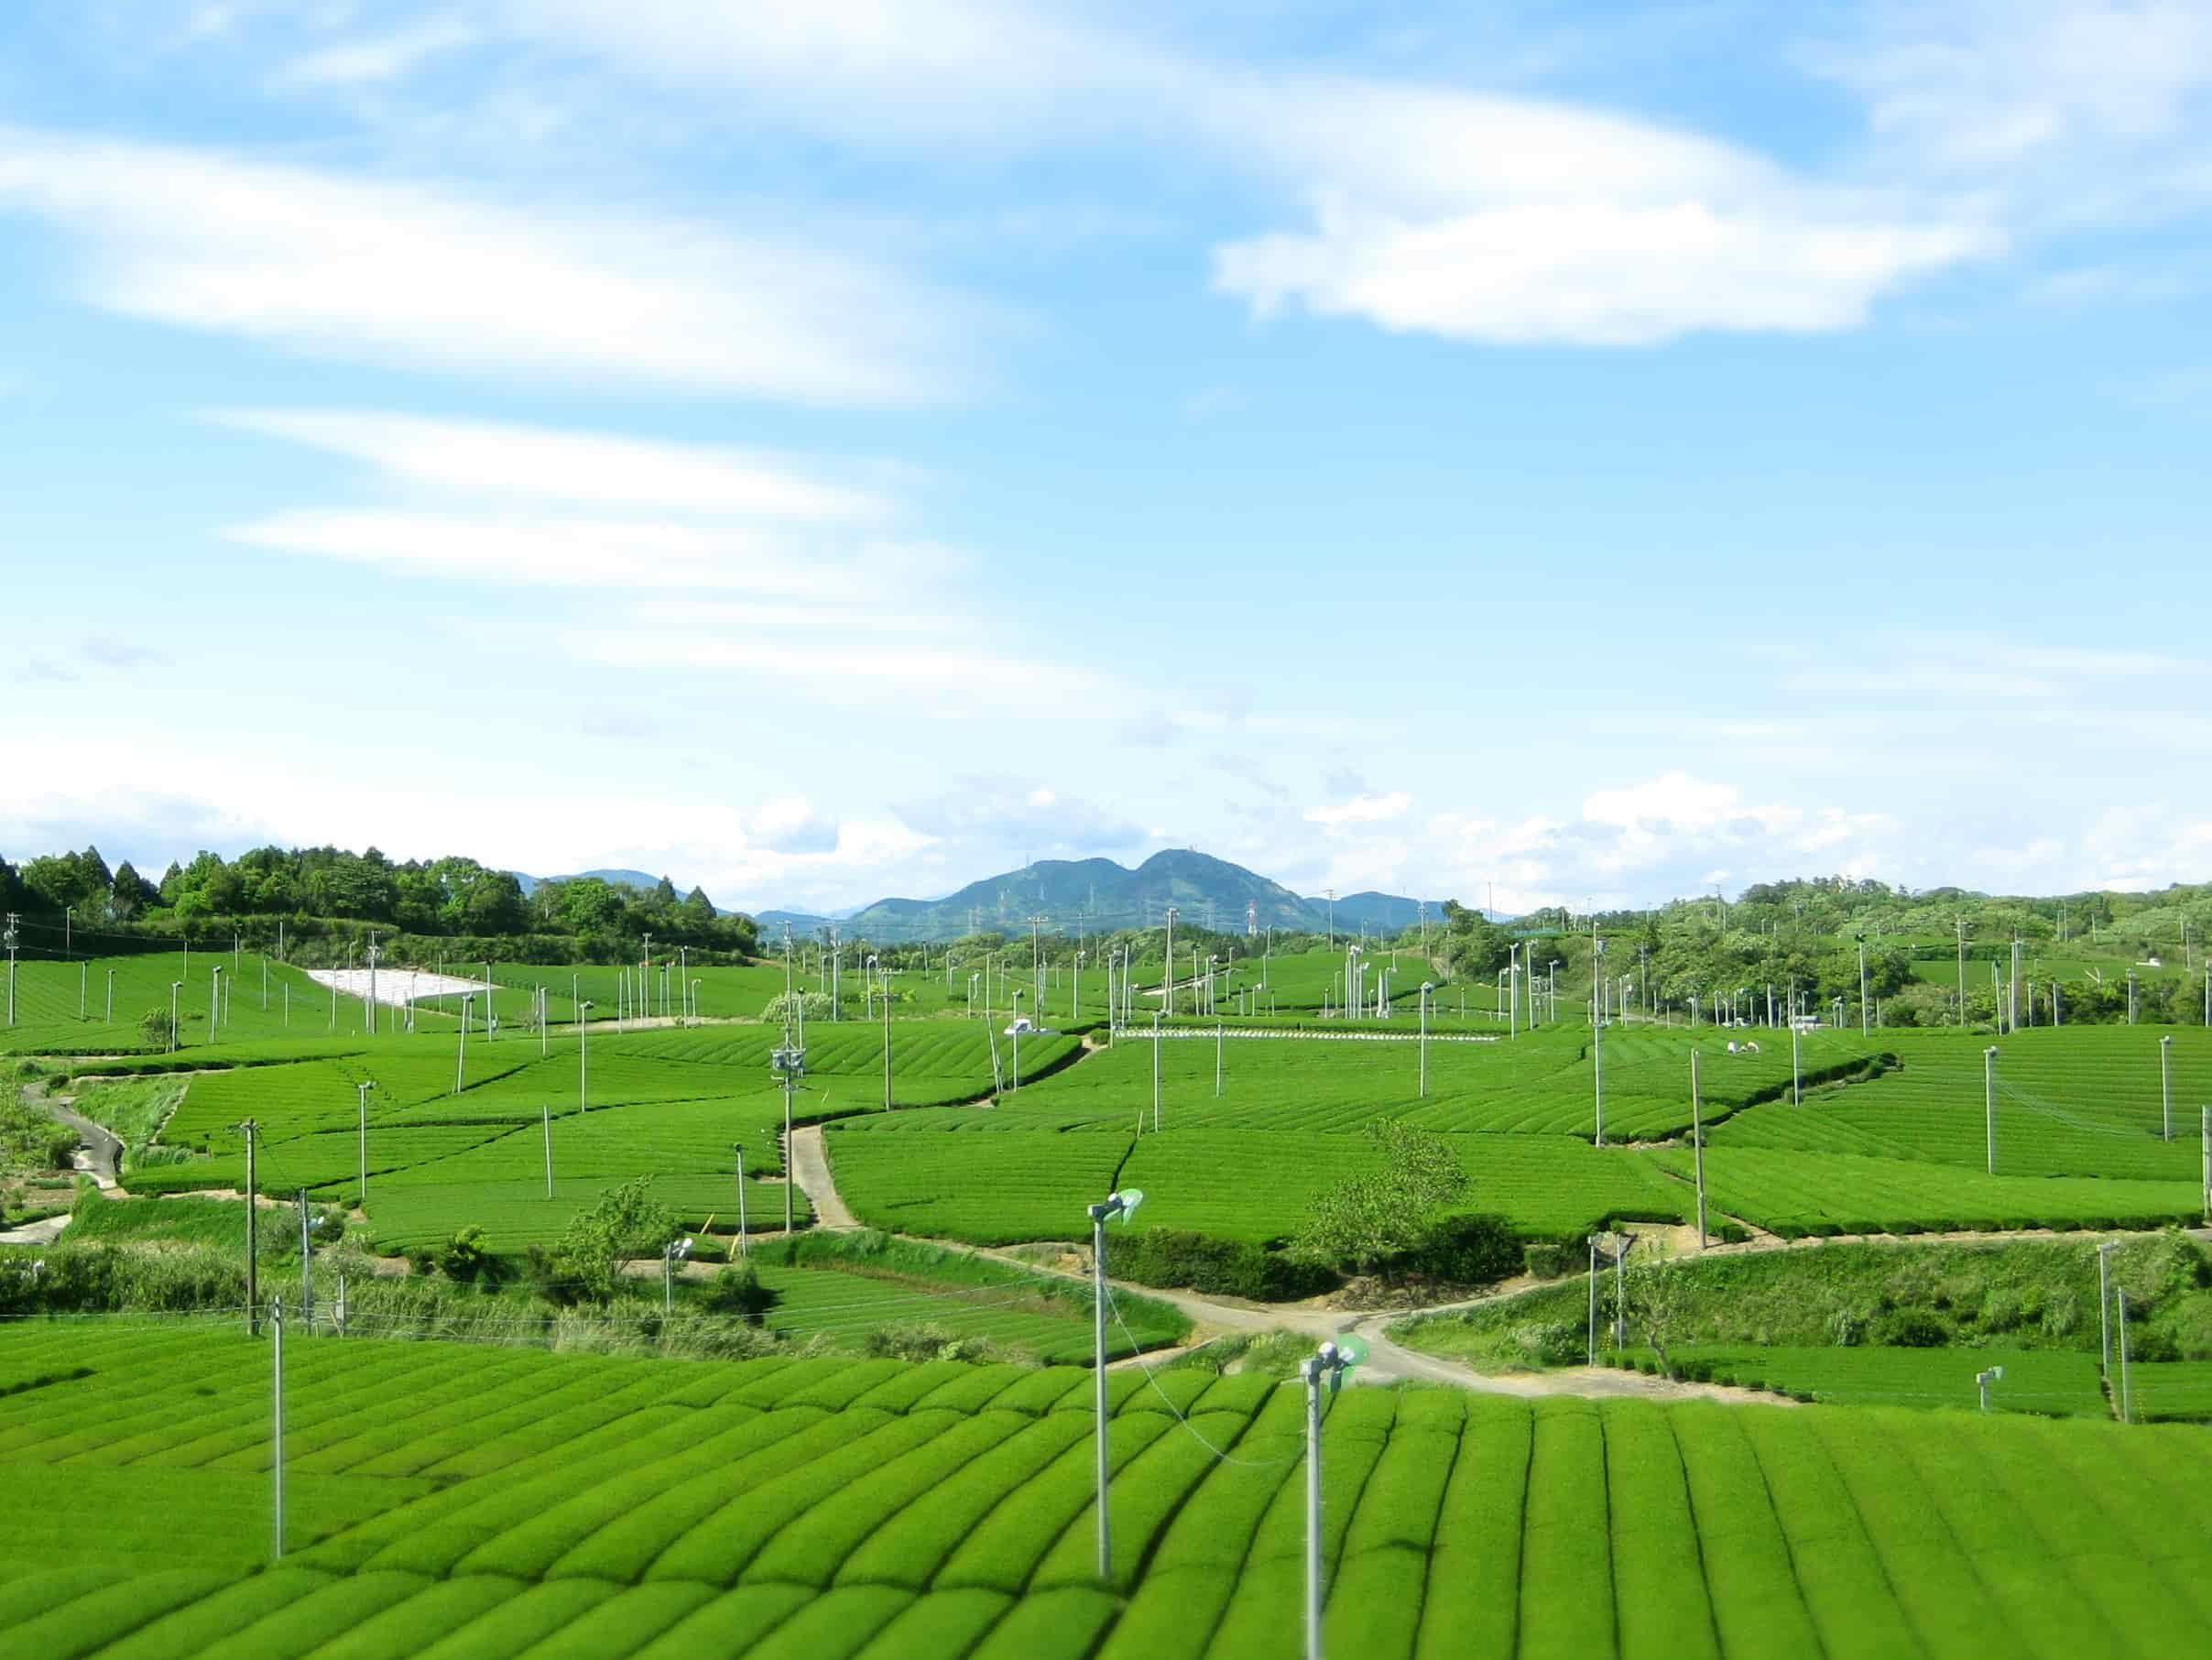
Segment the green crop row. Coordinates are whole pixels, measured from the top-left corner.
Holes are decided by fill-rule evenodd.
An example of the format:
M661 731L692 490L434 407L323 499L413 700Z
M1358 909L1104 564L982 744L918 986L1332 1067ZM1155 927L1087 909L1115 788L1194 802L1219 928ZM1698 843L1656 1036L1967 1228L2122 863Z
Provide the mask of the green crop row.
M703 1366L357 1340L300 1341L290 1360L289 1555L281 1569L256 1572L266 1520L267 1349L234 1334L135 1328L139 1347L73 1327L0 1330L0 1375L46 1370L76 1344L89 1373L0 1398L0 1464L22 1522L5 1524L1 1650L126 1656L334 1652L442 1656L763 1655L1123 1659L1296 1652L1304 1544L1302 1392L1256 1377L1114 1373L1108 1422L1117 1570L1111 1595L1093 1581L1091 1399L1081 1372L813 1359ZM2055 1652L2155 1655L2201 1616L2197 1541L2212 1520L2212 1457L2198 1430L1926 1412L1753 1409L1352 1389L1327 1404L1323 1473L1327 1641L1388 1660L1436 1655L1985 1655L1992 1633L2038 1632ZM2141 1381L2177 1395L2180 1376Z

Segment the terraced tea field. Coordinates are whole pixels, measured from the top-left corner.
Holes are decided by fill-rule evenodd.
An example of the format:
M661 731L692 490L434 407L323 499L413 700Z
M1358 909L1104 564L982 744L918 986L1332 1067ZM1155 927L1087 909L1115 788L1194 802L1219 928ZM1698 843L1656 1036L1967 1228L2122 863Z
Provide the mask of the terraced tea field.
M1803 1396L1825 1403L1978 1410L1978 1372L2000 1366L2006 1375L1991 1386L1991 1410L2059 1416L2109 1416L2096 1355L2068 1351L1945 1348L1726 1346L1693 1345L1670 1350L1670 1358L1684 1376Z
M1197 1129L1137 1136L1099 1125L1059 1130L1024 1126L1011 1111L952 1110L839 1120L824 1137L840 1192L862 1219L886 1229L986 1244L1074 1238L1085 1229L1083 1207L1121 1185L1145 1191L1144 1225L1263 1242L1293 1230L1324 1188L1374 1163L1371 1146L1358 1134ZM1684 1195L1632 1150L1591 1148L1566 1137L1452 1135L1473 1183L1470 1207L1503 1214L1531 1234L1567 1233L1596 1225L1607 1217L1682 1219Z
M692 1656L1166 1660L1295 1653L1302 1549L1302 1393L1259 1377L1118 1371L1109 1382L1115 1578L1094 1578L1090 1380L1082 1371L830 1360L684 1364L357 1339L288 1345L287 1556L267 1567L268 1354L236 1332L39 1325L0 1332L0 1462L12 1502L0 1523L0 1654L124 1656ZM1328 1405L1323 1465L1330 1652L1380 1656L1986 1655L1993 1637L2038 1655L2159 1655L2212 1612L2198 1543L2212 1516L2212 1451L2198 1430L1910 1412L1515 1399L1353 1387Z
M2212 1039L2202 1029L2098 1026L2014 1032L1996 1041L1996 1145L1999 1174L2191 1178L2198 1173L2199 1106L2212 1100ZM1760 1110L1741 1115L1714 1133L1715 1145L1781 1147L1914 1158L1983 1167L1986 1154L1984 1050L1993 1040L1942 1032L1874 1034L1894 1063L1878 1076L1821 1100L1814 1113ZM2169 1104L2173 1142L2161 1140L2169 1120Z
M141 1017L158 1010L166 1024L171 1007L171 982L181 982L175 1005L183 1045L289 1037L305 1038L327 1032L333 1009L333 995L301 971L248 952L237 957L223 953L152 953L65 961L25 955L16 965L16 1025L0 1029L0 1053L38 1054L106 1053L157 1047L140 1030ZM353 1034L361 1025L359 1002L336 999L335 1027ZM225 989L223 1016L211 1032L218 966ZM110 974L113 977L113 1020L108 1020ZM263 1006L265 970L267 1007Z

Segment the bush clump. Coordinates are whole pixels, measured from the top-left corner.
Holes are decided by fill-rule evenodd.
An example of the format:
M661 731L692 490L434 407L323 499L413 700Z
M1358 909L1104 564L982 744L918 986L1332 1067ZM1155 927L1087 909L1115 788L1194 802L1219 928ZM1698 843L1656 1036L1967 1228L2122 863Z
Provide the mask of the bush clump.
M1939 1348L1947 1346L1951 1338L1950 1328L1936 1314L1923 1309L1909 1308L1900 1310L1885 1317L1880 1327L1880 1341L1884 1346L1908 1348Z
M1319 1263L1246 1241L1226 1240L1193 1231L1152 1229L1113 1241L1107 1265L1113 1276L1152 1286L1185 1287L1199 1292L1269 1302L1296 1300L1335 1288L1338 1276Z
M716 1315L742 1316L752 1326L760 1326L764 1315L776 1302L779 1294L763 1284L750 1261L721 1268L699 1298L704 1310Z

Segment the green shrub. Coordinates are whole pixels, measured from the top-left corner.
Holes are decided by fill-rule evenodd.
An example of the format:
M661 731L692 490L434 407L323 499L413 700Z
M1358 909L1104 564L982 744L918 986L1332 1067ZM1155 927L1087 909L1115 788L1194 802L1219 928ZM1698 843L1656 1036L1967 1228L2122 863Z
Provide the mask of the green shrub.
M1224 1240L1192 1231L1152 1229L1109 1244L1108 1269L1114 1276L1147 1285L1185 1287L1206 1294L1239 1296L1257 1301L1288 1301L1319 1294L1338 1284L1337 1276L1322 1265L1246 1241Z
M1524 1262L1527 1251L1504 1217L1471 1214L1447 1217L1429 1226L1415 1247L1387 1261L1382 1267L1388 1276L1420 1274L1463 1285L1483 1285L1511 1276Z
M973 1334L958 1335L939 1325L924 1324L882 1327L866 1333L861 1346L864 1356L917 1361L940 1360L983 1361L998 1358L997 1349L987 1339Z
M1901 1310L1884 1319L1880 1329L1880 1342L1886 1346L1910 1348L1936 1348L1947 1346L1952 1332L1945 1322L1934 1313L1924 1310L1909 1308Z
M451 1235L436 1255L436 1266L450 1279L460 1283L474 1283L484 1272L489 1260L488 1241L483 1229L468 1224Z
M754 1265L747 1261L725 1267L716 1273L701 1297L701 1304L709 1313L743 1316L750 1325L761 1325L762 1316L777 1301L778 1294L762 1284Z

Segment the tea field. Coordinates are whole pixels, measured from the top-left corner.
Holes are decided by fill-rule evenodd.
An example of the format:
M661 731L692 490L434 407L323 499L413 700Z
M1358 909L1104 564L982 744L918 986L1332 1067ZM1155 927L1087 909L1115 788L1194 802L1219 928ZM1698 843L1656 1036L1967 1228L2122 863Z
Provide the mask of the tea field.
M285 1556L270 1564L267 1346L231 1331L125 1323L18 1325L0 1334L0 1656L698 1656L1155 1660L1297 1651L1304 1483L1302 1392L1262 1378L1186 1370L1109 1378L1115 1577L1095 1578L1090 1376L1080 1370L831 1359L685 1363L332 1338L288 1343ZM1801 1656L2159 1655L2212 1614L2200 1542L2212 1519L2212 1447L2196 1428L1990 1418L1958 1413L1512 1399L1440 1390L1350 1388L1328 1404L1323 1460L1329 1651L1376 1656Z

